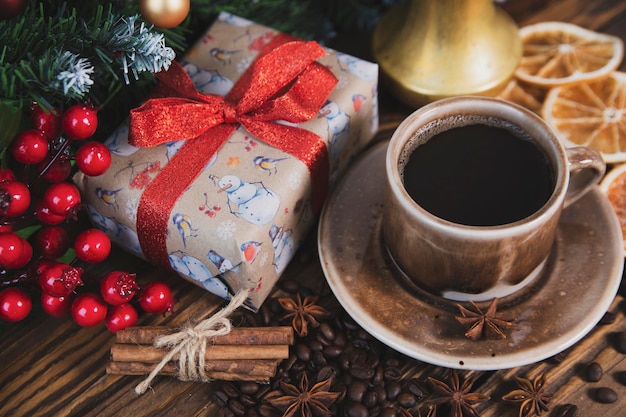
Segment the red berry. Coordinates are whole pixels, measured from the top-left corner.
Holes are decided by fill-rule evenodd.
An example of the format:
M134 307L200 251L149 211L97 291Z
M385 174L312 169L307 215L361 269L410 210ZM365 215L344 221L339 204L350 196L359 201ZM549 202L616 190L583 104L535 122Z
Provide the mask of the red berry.
M106 302L112 305L117 305L129 302L133 297L138 289L135 279L137 274L128 273L120 271L113 271L106 275L104 279L101 281L100 292Z
M65 316L69 314L73 298L71 294L67 296L57 297L52 296L42 291L41 298L41 304L44 311L51 316L59 318Z
M39 275L39 281L42 291L56 297L67 296L73 292L76 287L83 284L81 277L83 270L80 268L76 268L64 263L56 262L44 269Z
M11 287L0 291L0 319L10 322L16 322L23 319L30 313L32 306L32 302L29 294L25 291L19 288Z
M69 137L73 139L82 140L89 138L95 133L98 125L97 111L92 107L80 104L76 104L67 109L62 116L62 127Z
M120 304L112 307L106 319L106 326L108 330L114 333L127 327L137 324L138 316L137 312L133 306L129 304Z
M50 183L55 183L63 181L67 179L71 173L72 166L70 161L67 156L61 155L48 167L46 171L41 174L43 179ZM39 172L41 172L49 163L52 158L49 154L43 161L36 165Z
M43 271L47 268L55 264L56 262L50 260L42 259L38 259L34 265L34 271L36 275L36 276L40 276Z
M11 152L16 161L25 164L36 164L42 161L48 153L48 140L40 130L31 129L19 133L14 139L11 146Z
M16 269L21 268L27 265L30 261L32 257L33 251L32 247L27 240L20 237L22 244L22 250L21 254L14 263L8 265L9 268Z
M172 293L168 285L160 281L153 281L144 287L139 298L139 304L143 310L149 313L163 313L172 311L173 301Z
M89 176L98 176L104 174L111 164L111 154L108 148L103 143L97 142L90 142L80 147L76 153L75 160L79 170Z
M108 236L102 231L98 229L88 229L81 232L76 238L74 244L74 248L78 258L84 261L92 263L96 263L104 261L109 255L111 248L111 242Z
M0 267L5 268L10 268L10 265L17 264L23 255L24 246L22 238L14 232L6 232L4 233L0 233Z
M35 215L42 223L50 225L54 225L59 224L66 220L66 215L59 215L52 212L50 210L46 205L43 199L38 199L35 203L34 211Z
M54 139L60 136L62 128L61 123L61 117L57 108L55 108L53 112L47 112L37 104L34 104L31 110L31 123L34 128L40 130L45 135L48 140Z
M60 183L51 184L46 190L43 195L45 206L53 213L59 215L67 215L70 211L73 208L80 203L81 199L80 192L76 186L68 182L58 182Z
M9 181L8 182L0 183L0 214L10 217L18 216L24 213L28 208L31 201L31 197L29 189L22 181Z
M68 249L70 245L70 240L69 235L63 227L57 226L44 226L36 233L34 242L37 248L43 257L50 259L55 259L63 255Z
M16 178L14 174L11 170L12 169L6 168L7 169L0 168L0 183L3 183L8 181L12 181L16 180Z
M83 293L76 297L71 306L71 313L74 320L78 325L85 327L95 326L104 321L107 315L107 306L106 304L99 295L91 293Z

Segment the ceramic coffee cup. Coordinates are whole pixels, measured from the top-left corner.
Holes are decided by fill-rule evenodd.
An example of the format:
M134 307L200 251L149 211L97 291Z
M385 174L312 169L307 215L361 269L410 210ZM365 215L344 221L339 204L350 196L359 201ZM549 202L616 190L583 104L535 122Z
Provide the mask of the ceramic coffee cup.
M438 101L421 108L404 120L393 134L386 155L386 189L382 225L383 237L391 257L406 278L419 289L454 300L482 300L509 295L526 286L539 275L551 250L562 209L580 197L601 179L605 171L605 164L600 153L588 147L564 148L551 128L537 115L521 107L498 99L481 97L457 97Z

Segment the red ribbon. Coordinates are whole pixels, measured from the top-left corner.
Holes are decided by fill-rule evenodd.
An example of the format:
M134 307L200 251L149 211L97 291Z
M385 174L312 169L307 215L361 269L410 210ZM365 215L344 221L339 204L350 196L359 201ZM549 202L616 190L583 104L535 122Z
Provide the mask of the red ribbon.
M169 162L147 187L140 199L137 214L137 231L140 244L147 259L157 265L169 267L166 240L167 227L170 214L177 200L201 172L211 158L241 124L252 135L268 144L294 156L306 164L312 177L312 198L314 211L318 214L328 189L329 167L328 151L323 139L311 131L274 122L279 119L298 124L314 118L338 82L336 77L325 67L314 61L325 55L324 49L315 42L293 41L286 42L286 38L278 35L262 52L225 97L199 93L183 68L174 61L168 71L156 74L160 81L156 94L164 97L150 99L139 108L131 110L129 142L136 147L152 147L169 141L187 140Z

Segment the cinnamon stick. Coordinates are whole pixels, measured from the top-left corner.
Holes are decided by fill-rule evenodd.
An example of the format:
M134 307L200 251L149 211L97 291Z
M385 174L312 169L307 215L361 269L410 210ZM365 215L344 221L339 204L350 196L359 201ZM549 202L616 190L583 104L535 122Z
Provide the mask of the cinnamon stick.
M208 345L206 349L205 360L232 360L255 359L287 359L289 356L289 345ZM116 343L111 346L111 360L122 362L135 362L156 363L161 361L167 353L166 349L157 348L149 345L137 345ZM177 360L179 355L175 355L173 359Z
M231 329L229 334L208 338L205 352L205 374L212 379L235 381L247 381L268 382L275 374L280 360L289 358L289 346L294 343L294 332L291 326L281 327L239 327ZM106 369L107 374L136 375L149 375L170 351L166 348L158 348L153 346L157 338L179 332L180 328L161 326L128 327L116 333L116 343L110 347L110 361ZM180 376L178 366L179 355L175 355L158 373L162 375Z
M279 362L276 360L243 360L239 361L212 361L206 364L205 371L209 378L229 380L233 381L240 380L252 380L261 382L272 377L275 373ZM110 361L106 369L107 374L132 375L147 375L154 369L155 364L151 363L135 362L124 362ZM164 368L158 374L170 376L177 376L179 372L177 363L171 362L162 367Z
M283 326L279 327L254 327L250 328L242 327L234 327L229 334L214 337L210 339L209 344L216 345L291 345L294 341L294 337L293 328L289 326ZM137 326L127 328L116 333L116 340L118 343L131 344L146 344L151 345L158 337L175 333L179 329L163 326Z

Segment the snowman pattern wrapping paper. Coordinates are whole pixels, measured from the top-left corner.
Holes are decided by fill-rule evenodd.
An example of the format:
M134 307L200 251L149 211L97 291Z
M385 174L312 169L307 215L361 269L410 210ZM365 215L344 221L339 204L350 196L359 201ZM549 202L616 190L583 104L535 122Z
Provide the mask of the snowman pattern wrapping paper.
M240 289L252 290L245 306L256 311L265 299L293 256L301 241L309 232L316 221L311 202L311 178L306 165L294 157L264 143L240 127L210 160L189 188L182 193L170 214L166 239L170 265L179 275L227 300ZM128 125L121 125L105 142L114 157L111 168L103 176L91 177L78 173L74 179L87 201L94 226L106 231L121 247L143 258L136 230L137 207L143 191L184 143L179 141L141 150L128 144ZM326 142L330 158L330 176L332 185L350 162L374 135L378 127L377 90L378 65L326 48L327 55L317 61L330 69L338 79L337 86L315 118L298 126L315 132ZM279 32L223 12L210 29L180 61L199 91L206 94L225 95L261 50Z

